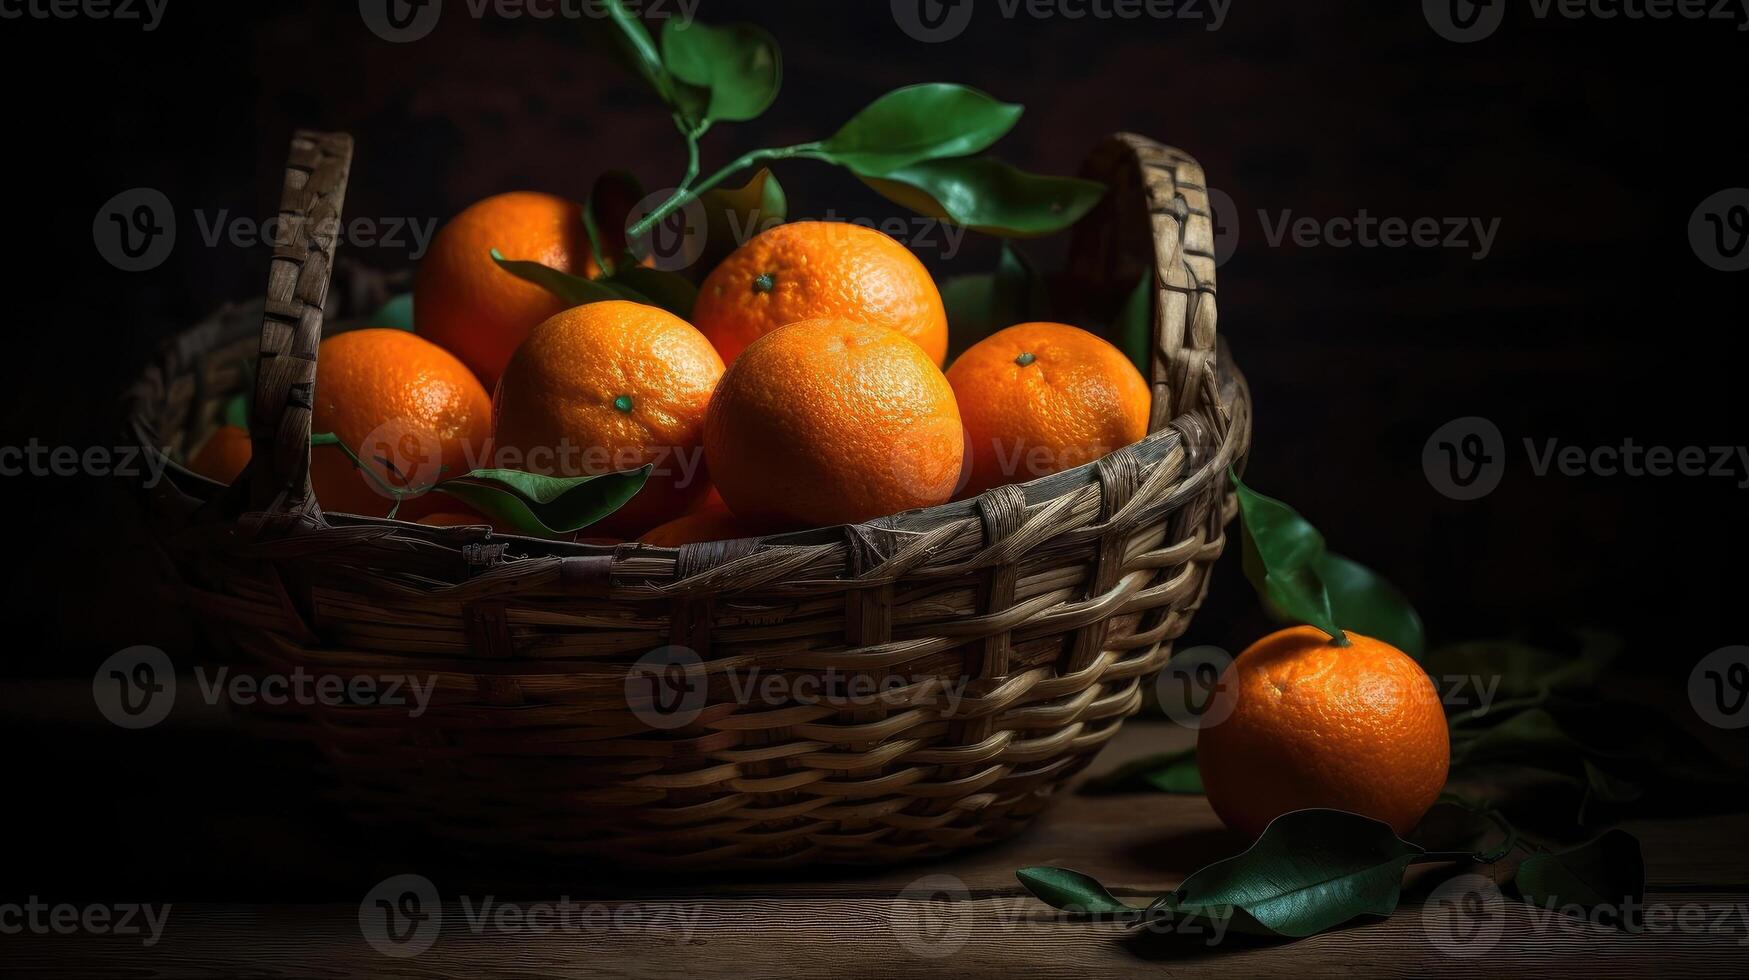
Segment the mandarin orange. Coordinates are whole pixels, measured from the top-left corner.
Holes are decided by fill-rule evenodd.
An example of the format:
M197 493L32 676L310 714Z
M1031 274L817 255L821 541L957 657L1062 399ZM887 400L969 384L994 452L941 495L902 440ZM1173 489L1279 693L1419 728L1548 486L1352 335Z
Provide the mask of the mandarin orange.
M805 221L774 226L741 246L712 271L701 286L693 319L729 364L756 339L786 324L807 319L833 317L896 330L920 345L937 366L945 360L948 339L946 314L939 291L924 265L900 243L877 230L844 222Z
M491 390L516 347L533 327L569 306L546 290L499 268L489 254L495 248L507 259L535 261L572 274L594 278L600 271L591 253L579 203L551 194L521 191L494 195L468 206L440 229L418 267L415 288L414 313L417 332L456 354Z
M590 532L632 536L680 515L710 490L701 443L706 407L724 367L712 345L689 324L664 310L628 301L604 301L568 309L535 327L507 364L494 398L494 441L499 460L510 468L569 477L654 465L648 484L629 502Z
M716 487L734 514L761 527L792 528L850 523L947 501L957 487L965 458L964 434L953 392L929 354L905 336L884 327L852 320L824 318L785 325L754 341L726 371L711 404L705 427L705 451Z
M1277 816L1293 810L1316 807L1348 810L1381 820L1405 835L1434 803L1445 783L1449 761L1448 729L1438 692L1430 677L1413 659L1385 642L1348 632L1349 646L1337 646L1319 629L1304 625L1272 633L1249 647L1222 673L1218 697L1233 698L1228 716L1214 719L1198 733L1198 763L1209 802L1228 827L1254 837Z
M1014 325L989 336L962 353L946 373L961 408L972 453L971 475L964 492L973 495L1003 484L1024 481L1087 463L1146 436L1152 394L1137 369L1121 351L1096 335L1064 323L1032 322Z
M325 510L386 517L394 500L379 484L418 492L429 488L445 475L460 476L484 458L490 434L490 401L477 378L453 355L425 339L400 329L374 328L340 333L323 341L319 348L311 432L333 434L371 468L370 475L360 471L338 446L315 446L311 452L311 480L318 500ZM441 503L424 497L405 500L402 517L442 509Z

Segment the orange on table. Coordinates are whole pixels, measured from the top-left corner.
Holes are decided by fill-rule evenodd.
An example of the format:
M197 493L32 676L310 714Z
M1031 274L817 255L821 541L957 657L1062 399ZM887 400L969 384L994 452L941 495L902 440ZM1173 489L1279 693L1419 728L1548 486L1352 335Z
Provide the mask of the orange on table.
M1449 734L1438 691L1424 670L1409 656L1381 641L1349 632L1350 646L1337 646L1319 629L1303 625L1267 635L1240 654L1222 675L1220 697L1233 697L1231 714L1199 731L1198 762L1209 802L1228 827L1254 837L1281 813L1312 807L1348 810L1386 822L1400 835L1412 829L1443 790L1449 763Z
M960 355L946 373L959 403L972 453L971 475L964 492L970 496L1007 483L1021 482L1081 465L1146 436L1151 398L1150 389L1127 356L1099 336L1063 323L1030 322L1010 326L982 340Z
M377 480L411 490L426 490L445 475L458 477L486 458L490 433L490 400L477 378L456 357L425 338L398 329L372 328L336 334L319 345L311 433L333 433L369 467ZM394 502L335 445L311 447L311 482L323 510L385 517ZM397 516L410 518L419 514L455 509L449 498L428 495L406 499Z
M489 254L495 247L506 259L535 261L572 274L594 278L600 271L591 254L580 204L552 194L520 191L494 195L468 206L439 230L417 270L414 309L417 332L460 357L490 391L517 346L533 327L569 306L543 288L499 268Z
M656 465L648 483L628 504L588 531L632 536L682 514L710 490L702 446L705 409L723 372L722 361L708 341L688 323L661 309L627 301L604 301L569 309L536 326L509 362L494 397L494 442L501 465L554 476L576 476Z
M226 485L232 484L248 464L252 455L252 443L248 431L240 426L225 425L218 428L189 459L188 468L194 473Z
M947 501L957 487L964 460L964 436L953 392L928 353L904 336L878 325L825 317L782 326L752 343L723 375L705 423L705 448L713 480L734 515L762 527L791 528L846 524Z
M713 270L701 286L692 319L729 364L756 339L791 322L828 316L894 329L918 343L938 367L945 358L948 340L947 319L940 293L924 265L901 243L876 230L851 223L812 221L776 225L745 243Z

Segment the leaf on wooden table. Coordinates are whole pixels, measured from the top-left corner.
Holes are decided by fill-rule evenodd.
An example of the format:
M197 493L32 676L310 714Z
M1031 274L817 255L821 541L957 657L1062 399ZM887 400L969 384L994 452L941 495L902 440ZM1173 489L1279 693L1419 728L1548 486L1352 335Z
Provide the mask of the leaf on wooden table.
M1171 909L1220 915L1227 906L1245 914L1233 917L1232 929L1289 937L1311 936L1362 916L1388 916L1398 904L1405 868L1425 853L1421 847L1398 838L1385 823L1356 814L1326 809L1308 809L1285 814L1273 821L1247 851L1194 872L1171 896Z
M1045 903L1061 910L1082 914L1095 915L1125 914L1139 912L1140 908L1128 904L1113 896L1101 883L1089 876L1072 870L1045 866L1035 866L1019 869L1015 874L1022 885Z

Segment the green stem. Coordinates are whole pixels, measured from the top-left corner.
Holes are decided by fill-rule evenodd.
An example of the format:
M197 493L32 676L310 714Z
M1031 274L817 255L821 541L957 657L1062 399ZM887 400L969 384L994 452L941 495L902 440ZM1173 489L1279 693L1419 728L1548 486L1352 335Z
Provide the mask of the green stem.
M689 163L688 172L680 187L664 202L628 229L628 238L639 239L664 218L717 185L730 176L759 164L782 159L801 157L819 158L821 143L817 141L785 147L754 150L743 155L695 186L690 186L698 170L696 140L689 140Z

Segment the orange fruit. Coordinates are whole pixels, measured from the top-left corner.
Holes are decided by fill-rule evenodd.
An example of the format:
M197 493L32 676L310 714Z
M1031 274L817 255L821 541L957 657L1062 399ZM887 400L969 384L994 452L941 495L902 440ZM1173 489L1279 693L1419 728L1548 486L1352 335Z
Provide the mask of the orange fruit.
M678 547L684 544L734 539L753 536L756 532L725 508L699 508L649 530L637 539L642 543L668 547Z
M1126 355L1105 340L1071 325L1033 321L995 332L960 355L946 373L961 408L972 455L971 474L965 493L977 494L999 485L1027 480L1085 464L1146 436L1151 398L1150 389Z
M711 341L727 363L732 363L754 340L786 324L806 319L835 317L896 330L918 343L937 366L945 360L948 339L946 314L939 291L924 265L900 243L876 230L849 223L816 221L781 224L760 234L729 255L702 283L692 320Z
M217 429L189 459L188 468L193 472L214 481L228 485L234 482L247 466L252 456L252 444L248 430L234 425L225 425Z
M880 326L850 320L825 318L787 324L756 340L728 367L711 403L705 426L705 451L714 483L735 515L760 527L809 527L849 523L947 501L956 489L964 460L964 437L953 393L931 356L905 336Z
M494 397L494 441L503 466L556 476L576 476L655 465L649 481L633 500L589 531L631 536L680 515L710 490L701 445L706 406L723 371L723 363L710 343L691 325L662 309L626 301L607 301L571 308L538 325L510 359Z
M517 346L533 327L570 305L543 289L498 267L489 254L495 247L506 259L535 261L580 276L594 277L600 272L591 254L579 204L555 195L532 192L509 192L485 198L464 209L439 230L417 269L414 309L417 332L459 356L490 391Z
M1223 672L1219 697L1233 697L1231 714L1206 724L1198 734L1198 761L1209 802L1229 828L1256 837L1274 817L1294 810L1317 807L1350 810L1388 823L1400 836L1413 828L1442 791L1449 763L1448 728L1437 690L1425 671L1406 654L1381 641L1349 632L1350 646L1336 646L1325 633L1306 625L1267 635L1246 650Z
M319 347L311 433L333 433L366 464L379 482L415 491L427 489L444 475L459 476L484 459L490 434L490 401L479 381L458 358L428 340L399 329L373 328L340 333L323 341ZM329 445L311 448L311 481L323 510L385 517L394 501L338 447ZM407 498L398 516L408 517L445 509L445 500Z

